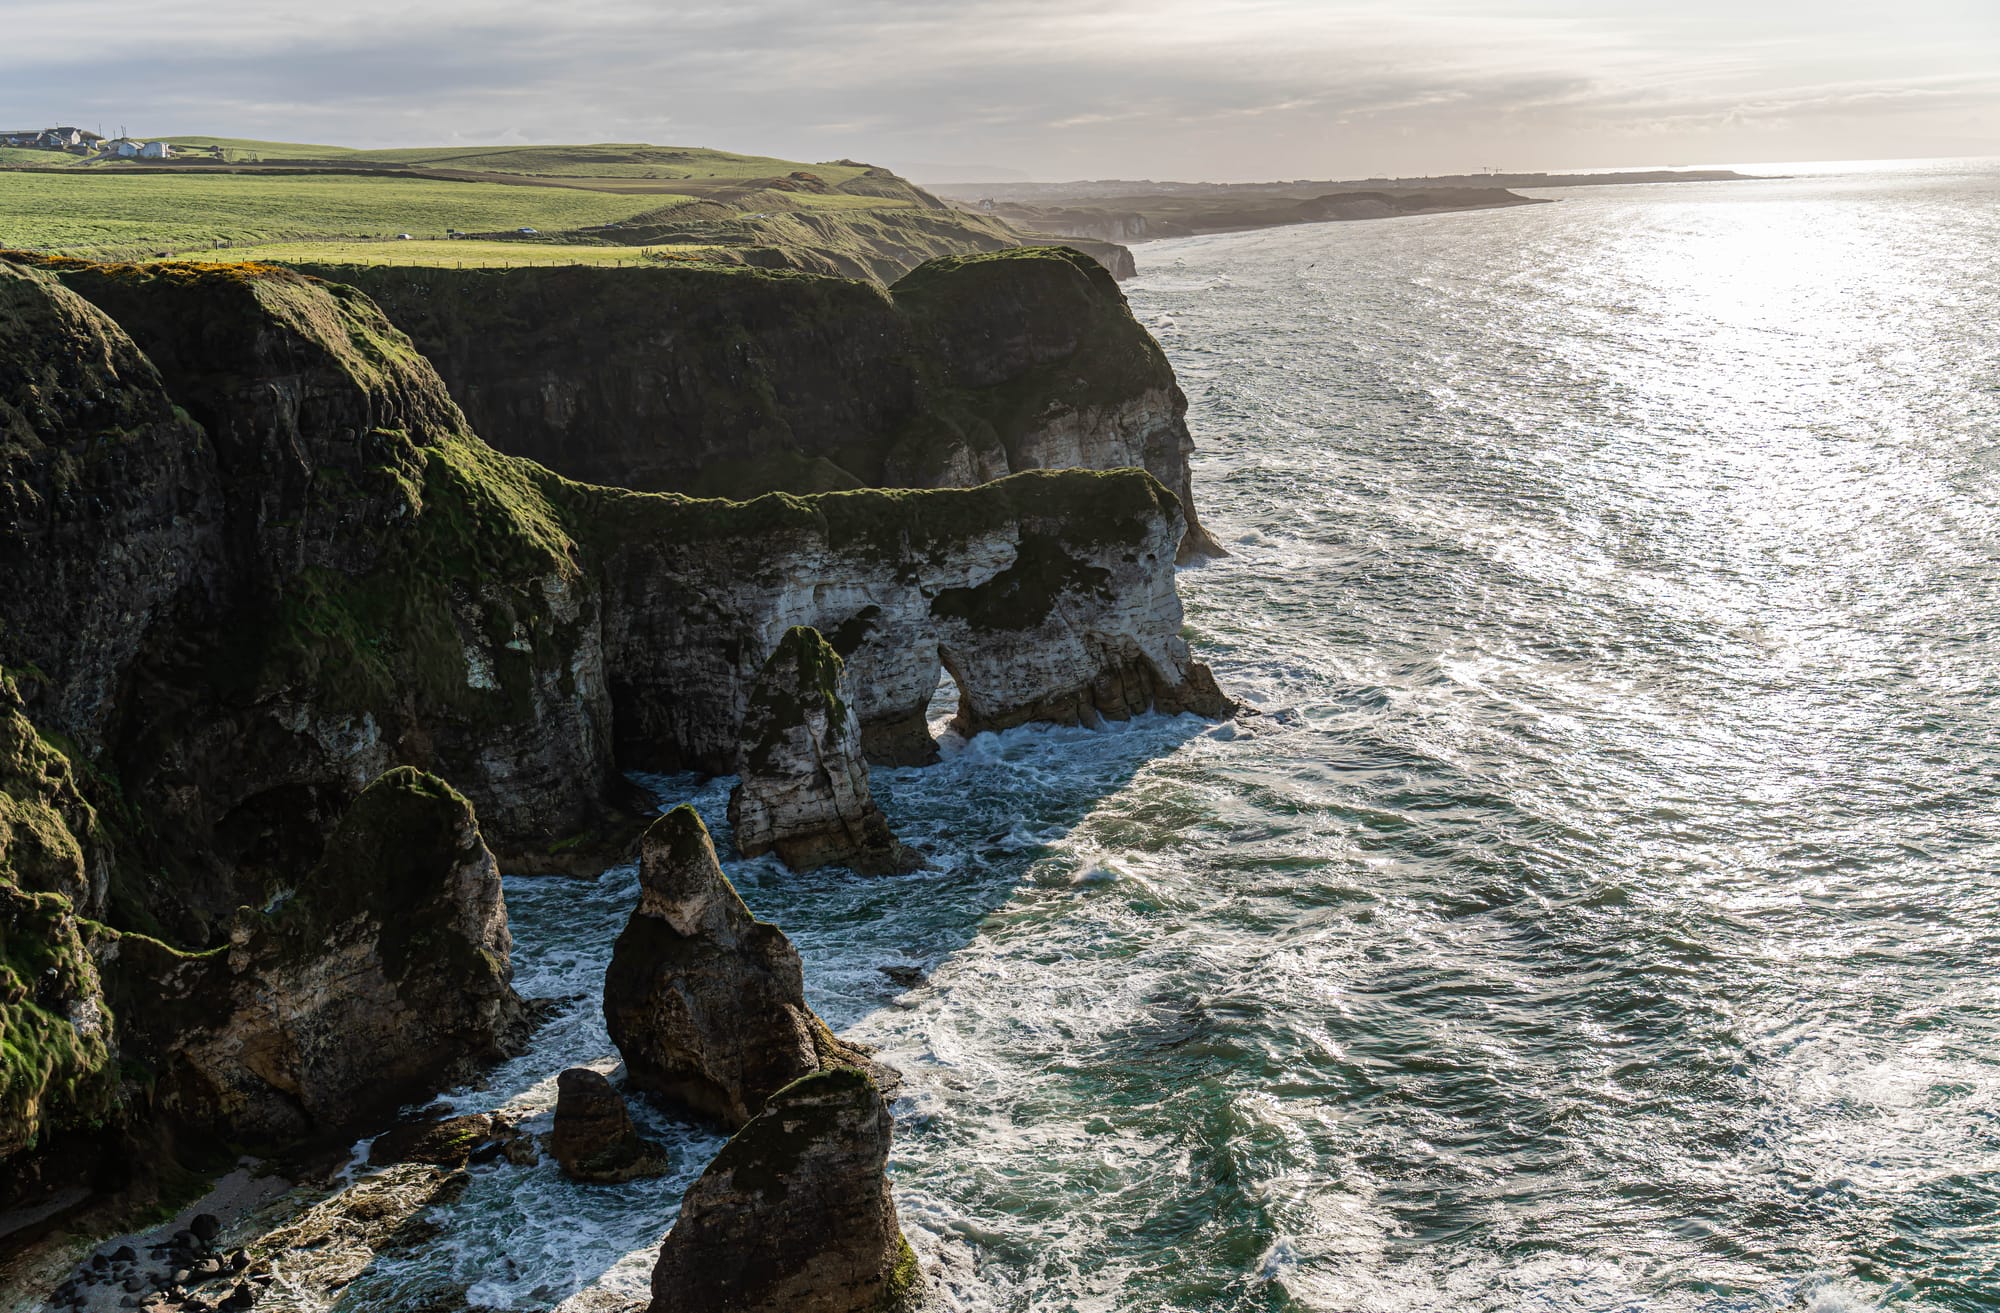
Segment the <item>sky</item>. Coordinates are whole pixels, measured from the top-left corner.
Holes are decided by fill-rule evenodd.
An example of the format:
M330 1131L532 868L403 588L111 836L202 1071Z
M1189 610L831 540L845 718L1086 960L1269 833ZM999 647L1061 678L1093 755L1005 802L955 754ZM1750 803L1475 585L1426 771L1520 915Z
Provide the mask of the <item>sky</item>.
M707 146L807 160L860 157L932 182L1119 177L1225 181L1709 163L2000 155L2000 0L889 0L586 0L568 4L546 0L0 0L0 130L64 123L149 136L196 133L361 146L614 141Z

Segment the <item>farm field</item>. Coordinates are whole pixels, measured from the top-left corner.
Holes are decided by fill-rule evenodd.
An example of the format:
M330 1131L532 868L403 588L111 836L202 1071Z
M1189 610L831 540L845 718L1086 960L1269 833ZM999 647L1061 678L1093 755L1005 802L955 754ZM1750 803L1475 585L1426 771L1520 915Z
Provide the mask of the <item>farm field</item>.
M611 264L668 259L702 259L804 269L889 283L926 258L1015 245L1020 234L994 218L953 210L893 173L850 161L807 163L706 149L631 144L459 146L374 150L231 137L153 136L175 147L168 161L64 157L50 151L0 163L0 246L111 260L175 259L412 265ZM446 241L453 230L502 238L491 242Z
M226 241L233 247L303 239L382 237L407 232L419 238L442 238L448 228L478 232L530 227L553 231L610 223L684 202L688 198L657 193L642 197L556 187L335 174L264 176L229 173L185 173L135 170L67 170L60 173L0 172L0 246L121 255L200 251Z
M51 167L64 167L76 164L79 157L56 151L36 148L0 146L0 166Z
M321 145L206 136L170 136L163 139L187 146L218 146L231 161L255 160L267 164L323 162L348 167L382 166L557 178L728 180L736 182L780 176L805 168L836 187L866 172L865 165L828 163L806 164L794 161L703 148L662 146L637 143L604 143L573 145L424 147L371 150Z
M456 240L416 240L412 241L332 242L293 242L230 248L226 251L192 253L182 258L210 262L259 261L290 264L341 264L442 267L493 267L535 265L638 265L674 259L697 258L712 247L694 245L616 246L537 244L525 242Z

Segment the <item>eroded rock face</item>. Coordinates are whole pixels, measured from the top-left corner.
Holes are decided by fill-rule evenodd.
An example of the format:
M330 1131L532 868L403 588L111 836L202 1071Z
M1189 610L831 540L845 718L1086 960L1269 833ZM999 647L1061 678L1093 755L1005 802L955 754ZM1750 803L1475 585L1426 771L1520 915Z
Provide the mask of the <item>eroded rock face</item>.
M39 334L77 340L60 358L83 361L97 400L62 423L43 405L24 462L10 462L1 494L35 514L18 557L65 585L8 598L0 660L63 673L48 723L88 745L115 739L122 785L201 874L186 871L153 912L179 938L200 938L301 860L362 786L395 764L437 771L470 796L499 843L514 852L566 838L598 822L611 773L597 596L567 538L538 510L528 477L474 439L438 377L375 307L355 291L270 267L106 266L63 261L31 268L0 260L10 290L43 298ZM79 468L130 484L49 496L51 472ZM74 662L60 635L99 611L118 617L108 637L83 624L91 659Z
M739 1128L758 1112L772 1093L799 1078L830 1067L871 1065L865 1051L836 1039L805 1002L800 956L780 929L753 917L721 870L708 832L694 809L682 805L657 821L642 841L641 900L616 944L603 989L607 1028L625 1061L630 1084L707 1120Z
M924 711L947 666L961 690L960 729L969 733L1037 720L1074 723L1129 716L1150 707L1220 716L1233 708L1183 640L1173 558L1183 525L1178 499L1141 470L1032 472L973 489L909 493L861 491L802 500L773 495L745 504L710 504L636 495L600 496L581 509L605 541L605 651L621 757L629 763L733 773L738 767L739 729L755 680L788 628L818 628L844 658L869 759L907 765L935 758Z
M149 627L208 563L219 543L215 454L202 430L175 407L155 367L107 316L44 274L0 261L0 596L6 597L6 659L42 672L30 694L39 717L93 749L101 745L117 680L139 652Z
M93 924L104 903L102 846L95 809L83 798L68 760L41 737L27 717L15 680L0 669L0 1033L5 1035L9 1059L0 1065L0 1163L32 1146L106 1117L113 1107L116 1051L113 1018L105 1003L98 965L92 953ZM25 1168L0 1169L0 1208L37 1184Z
M1040 248L936 259L910 271L889 290L844 280L707 268L472 270L382 268L328 271L368 291L436 366L480 433L498 448L592 483L742 499L771 491L806 493L846 488L967 486L1033 468L1147 468L1192 508L1186 404L1163 352L1131 314L1111 275L1096 260L1068 249ZM1182 558L1221 553L1189 510Z
M900 1228L885 1172L894 1124L880 1094L864 1072L838 1068L802 1079L773 1095L762 1113L736 1134L686 1195L678 1219L666 1238L653 1275L651 1313L874 1313L913 1307L921 1294L921 1273Z
M156 1099L175 1119L263 1144L283 1143L358 1125L503 1055L519 1040L523 1009L509 985L511 948L497 868L467 801L435 777L399 767L367 788L332 833L324 859L300 878L298 887L263 913L244 910L226 951L184 959L154 942L127 935L116 948L120 964L143 972L157 992L130 1002L128 1046L149 1057L159 1074Z
M871 795L861 732L842 660L817 630L798 626L786 632L752 690L742 729L742 779L730 797L729 816L739 849L748 857L774 851L794 871L839 864L864 873L891 873L918 869L922 858L896 840Z
M623 1099L604 1075L590 1068L572 1068L560 1073L550 1148L565 1174L575 1181L613 1183L663 1174L671 1168L664 1148L641 1138L632 1122Z

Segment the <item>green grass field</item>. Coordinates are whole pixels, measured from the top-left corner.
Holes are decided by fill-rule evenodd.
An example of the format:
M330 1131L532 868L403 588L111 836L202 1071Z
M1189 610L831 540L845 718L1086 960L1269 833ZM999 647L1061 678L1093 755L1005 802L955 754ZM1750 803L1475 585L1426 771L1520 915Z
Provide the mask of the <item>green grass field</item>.
M223 241L238 246L284 241L390 236L404 231L421 238L442 238L449 227L472 232L510 230L525 226L552 232L608 223L673 204L680 198L655 194L641 197L557 187L326 174L263 176L227 173L187 174L135 169L114 171L70 171L59 174L0 172L0 246L124 254L205 249Z
M941 210L905 181L861 164L806 163L705 149L618 143L557 146L461 146L374 150L229 137L165 135L178 149L170 161L86 160L53 152L16 152L26 159L0 158L0 245L104 259L266 260L281 263L469 266L651 263L687 259L773 264L889 281L921 259L1008 244L1012 231L987 219ZM539 233L519 241L446 241L447 231L510 234L523 227Z
M439 267L495 267L537 265L637 265L697 257L710 248L691 244L647 247L543 244L461 240L435 241L403 241L278 243L230 248L227 252L194 253L187 259L229 262L247 260L281 263L388 265Z
M10 147L0 146L0 165L34 167L64 167L78 163L80 157L57 151L34 148Z
M602 143L582 145L425 147L370 150L321 145L206 136L167 136L161 139L187 146L219 146L232 161L254 158L269 165L286 161L318 161L343 165L443 169L535 177L630 179L743 180L779 176L801 169L810 170L835 187L865 172L856 165L814 164L702 148L659 146L637 143Z

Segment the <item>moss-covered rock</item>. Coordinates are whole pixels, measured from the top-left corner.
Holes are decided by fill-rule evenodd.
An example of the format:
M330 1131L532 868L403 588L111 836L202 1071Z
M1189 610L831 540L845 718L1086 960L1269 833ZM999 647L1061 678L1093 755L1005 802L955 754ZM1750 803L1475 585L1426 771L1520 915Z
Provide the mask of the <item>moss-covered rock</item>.
M151 627L201 571L215 547L214 458L205 435L170 399L157 371L116 323L44 272L0 260L0 599L0 664L35 672L25 691L43 723L94 751L102 745L119 679L138 654Z
M269 266L116 266L0 259L0 287L40 297L39 342L52 315L72 321L118 369L96 375L105 395L172 420L155 446L181 441L191 452L173 486L187 505L152 506L136 529L90 521L75 545L42 529L11 558L0 533L0 568L52 571L63 585L46 611L11 602L0 631L0 659L64 672L50 687L58 727L89 744L116 737L121 792L165 839L155 860L209 868L162 881L146 895L159 929L197 942L215 933L235 903L260 900L370 778L398 763L440 770L468 793L508 851L534 852L605 827L611 761L595 595L576 544L541 490L543 473L480 444L426 361L362 294ZM120 561L126 554L179 565L156 580L109 574L91 562ZM33 508L44 455L12 471L0 491ZM41 419L25 452L56 452L63 424ZM57 640L82 618L86 660L73 660ZM98 610L124 621L101 642L87 619ZM156 519L182 535L156 547L144 535ZM62 711L71 704L102 709L95 719ZM100 691L123 681L115 707Z
M901 1230L885 1172L894 1125L880 1093L865 1072L837 1069L803 1078L773 1095L760 1115L738 1131L685 1196L678 1219L662 1246L652 1279L652 1313L882 1313L914 1307L921 1297L921 1274Z
M917 870L923 859L895 839L871 794L860 723L854 709L842 658L816 629L800 626L789 629L765 664L751 693L742 726L742 779L729 798L729 819L740 850L748 857L774 851L794 871L839 864L867 874Z
M529 1162L539 1160L531 1136L500 1117L482 1112L398 1125L372 1139L367 1160L370 1166L384 1166L402 1163L422 1163L445 1168L460 1168L476 1158L502 1154Z
M41 1145L51 1135L99 1126L113 1114L116 1089L113 1024L89 944L97 932L87 917L100 900L89 862L101 850L94 811L78 792L67 757L41 737L25 717L15 681L0 668L0 1162ZM0 1205L10 1201L14 1189L0 1186Z

